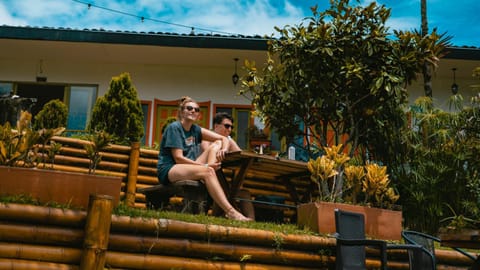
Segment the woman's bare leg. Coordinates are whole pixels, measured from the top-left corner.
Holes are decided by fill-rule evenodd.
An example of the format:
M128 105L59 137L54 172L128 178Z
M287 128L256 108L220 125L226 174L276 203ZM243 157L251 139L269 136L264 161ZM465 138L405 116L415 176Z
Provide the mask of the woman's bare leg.
M193 180L203 180L212 199L221 207L229 218L237 220L252 220L247 218L240 213L231 205L226 197L213 168L209 167L187 164L175 164L168 174L169 180L172 182L188 179ZM202 153L202 156L207 158L209 162L216 162L216 156L215 147L209 148L209 153Z

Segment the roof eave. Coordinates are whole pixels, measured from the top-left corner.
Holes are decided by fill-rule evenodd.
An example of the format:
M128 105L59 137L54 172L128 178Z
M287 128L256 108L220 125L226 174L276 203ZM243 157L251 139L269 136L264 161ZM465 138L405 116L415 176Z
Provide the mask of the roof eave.
M65 28L33 27L27 27L5 26L0 26L0 38L11 39L40 40L56 41L79 42L105 43L114 44L146 45L197 48L212 48L231 49L254 50L267 50L267 39L259 37L227 36L215 35L204 35L194 34L188 35L184 34L132 32L121 31L91 30L86 29L82 30Z

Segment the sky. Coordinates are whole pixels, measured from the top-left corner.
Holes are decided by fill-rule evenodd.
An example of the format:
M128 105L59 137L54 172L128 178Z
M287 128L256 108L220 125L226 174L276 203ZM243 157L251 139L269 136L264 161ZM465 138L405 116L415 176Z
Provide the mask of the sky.
M317 5L320 12L329 8L331 0L0 0L0 25L87 29L99 29L115 31L190 33L193 27L195 34L243 35L248 36L277 34L274 27L282 28L287 25L295 26L303 22L305 18L312 15L310 7ZM427 0L427 14L430 32L434 27L440 32L452 36L451 45L458 46L480 47L480 0ZM407 30L420 29L420 0L377 0L377 4L382 4L391 9L391 16L386 23L391 30ZM365 5L374 0L360 0L360 4ZM351 4L357 4L357 0L351 0Z

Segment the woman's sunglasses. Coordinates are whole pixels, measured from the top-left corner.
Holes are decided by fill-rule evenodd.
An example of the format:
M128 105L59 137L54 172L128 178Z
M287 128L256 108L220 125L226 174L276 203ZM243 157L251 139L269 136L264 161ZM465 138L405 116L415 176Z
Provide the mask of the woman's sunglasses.
M195 112L200 112L200 108L198 107L188 106L184 107L189 111L195 110Z

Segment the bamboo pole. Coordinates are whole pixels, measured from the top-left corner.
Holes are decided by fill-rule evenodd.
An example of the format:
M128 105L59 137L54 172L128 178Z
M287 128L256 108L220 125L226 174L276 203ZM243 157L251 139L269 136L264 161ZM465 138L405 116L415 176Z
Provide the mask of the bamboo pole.
M132 230L153 235L167 235L171 237L180 236L186 238L206 240L211 242L216 241L227 241L233 243L243 243L250 244L254 243L258 246L274 246L281 242L281 248L294 248L300 250L310 250L318 248L320 246L331 247L335 246L335 239L310 235L298 235L278 233L274 232L255 229L228 227L216 225L206 224L191 223L174 220L162 219L148 219L114 215L112 218L112 230L117 231L128 231Z
M327 256L321 255L318 251L322 248L318 246L316 250L307 251L302 251L283 249L275 249L275 247L260 247L252 245L234 245L227 243L218 243L183 239L165 238L112 234L110 240L109 249L117 251L127 251L133 253L138 253L159 254L173 256L177 256L180 254L188 254L193 258L206 258L214 256L224 261L228 261L241 262L241 259L246 256L250 257L249 261L257 263L303 266L306 267L313 265L317 265L325 261L332 260Z
M141 149L141 155L144 156L148 157L157 158L159 153L159 150L151 149Z
M156 165L154 165L150 167L140 166L138 168L139 172L141 172L148 175L157 176L157 170Z
M155 155L155 158L148 158L140 156L139 160L139 164L144 166L151 167L156 167L158 159L158 152L156 157Z
M75 138L58 136L54 136L53 135L52 140L56 142L59 142L66 145L72 145L78 147L83 148L84 145L91 144L91 142L87 140L84 140ZM128 154L130 151L130 147L128 146L118 145L112 144L106 148L108 153L109 152L115 152L124 153Z
M109 252L107 255L107 264L112 267L125 267L131 269L153 269L158 270L162 269L209 270L209 269L216 270L220 269L225 270L287 270L296 269L300 270L307 269L328 269L327 267L321 268L317 265L313 265L310 267L297 267L267 264L258 264L246 262L226 262L207 259L195 259L188 257L179 257L144 254L136 254L116 252Z
M66 156L80 157L87 158L86 150L82 148L77 148L69 146L66 146L62 145L60 152L62 154ZM122 153L106 152L100 152L101 156L102 154L102 159L106 160L110 160L122 163L127 163L130 156ZM46 146L47 148L50 146Z
M89 204L85 229L84 247L80 262L80 270L103 270L105 265L105 258L108 245L113 205L113 199L111 196L103 195L90 195L89 200Z
M78 270L78 266L62 264L51 263L47 262L32 261L24 260L4 259L0 258L0 269L19 270Z
M86 212L82 211L66 209L52 208L48 207L31 205L8 203L0 203L0 220L12 221L29 222L36 224L51 224L65 226L76 227L80 228L84 226L86 218Z
M0 224L0 241L11 242L21 242L34 244L59 246L80 247L84 239L84 233L79 228L78 230L55 227L27 225L19 223L15 224ZM28 239L28 242L25 240Z
M88 174L88 168L81 168L73 166L59 165L55 164L53 167L54 170L69 172L73 172L80 173ZM113 176L125 178L128 175L124 172L118 172L106 170L101 170L97 169L94 174L100 175Z
M140 142L132 142L131 144L131 148L129 164L128 169L127 186L126 193L126 202L127 206L133 207L135 203L136 184L137 184L138 169L140 153Z
M76 266L80 262L81 250L77 248L71 248L40 245L23 244L19 243L8 243L0 242L0 253L2 258L17 259L28 260L32 260L56 263L75 264Z
M138 175L137 183L140 183L148 185L155 185L159 184L158 177L156 176L152 176Z
M60 155L56 155L55 158L55 164L73 164L77 166L80 165L83 167L87 167L88 168L90 162L88 158L77 157L73 156ZM101 168L105 169L107 168L116 171L127 171L128 165L125 163L101 160L97 168Z

